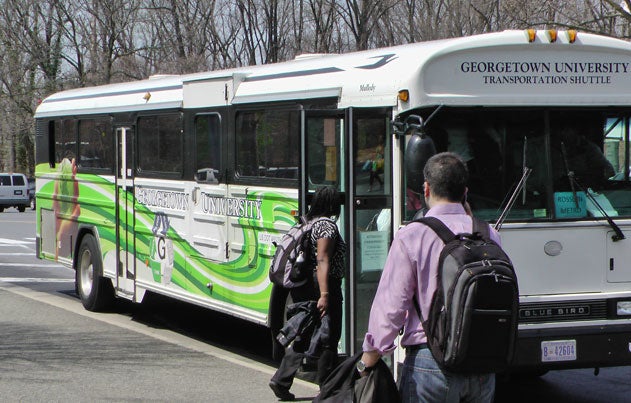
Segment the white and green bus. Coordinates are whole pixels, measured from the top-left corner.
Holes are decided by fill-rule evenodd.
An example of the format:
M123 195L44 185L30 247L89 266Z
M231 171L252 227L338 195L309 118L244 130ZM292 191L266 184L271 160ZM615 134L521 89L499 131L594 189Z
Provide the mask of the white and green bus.
M393 233L421 208L419 162L405 159L419 155L407 145L431 141L436 151L455 150L467 163L471 176L468 199L474 214L497 226L518 273L520 292L520 327L515 369L540 372L549 369L626 365L631 363L631 201L629 130L631 114L631 44L620 40L577 32L524 30L495 33L338 55L306 55L289 62L180 76L160 76L140 81L64 91L45 98L36 111L37 253L40 258L57 261L75 269L78 294L87 310L100 310L116 297L141 302L146 292L158 293L279 329L287 293L271 286L267 276L274 244L306 209L313 191L321 185L336 185L342 196L343 210L338 222L349 247L347 256L348 274L344 283L345 325L339 352L347 354L360 350L369 310ZM418 134L405 133L406 125Z

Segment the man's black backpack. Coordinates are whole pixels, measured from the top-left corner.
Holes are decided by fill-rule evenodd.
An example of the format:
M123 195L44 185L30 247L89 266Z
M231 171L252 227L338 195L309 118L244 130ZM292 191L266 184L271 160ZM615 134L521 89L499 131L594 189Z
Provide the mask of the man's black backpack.
M313 272L313 264L310 257L310 236L312 227L315 222L322 220L333 221L327 217L322 217L309 221L305 217L301 217L299 222L292 227L281 239L279 243L274 242L276 249L269 271L270 282L286 288L291 288L298 287L305 284L310 276Z
M498 372L506 368L512 361L517 335L519 296L517 278L510 260L501 247L491 239L489 227L486 222L473 218L472 234L463 233L456 235L436 217L427 217L415 220L432 228L445 244L439 259L437 290L432 297L428 318L423 319L416 298L414 301L433 356L442 369L462 373L485 373Z

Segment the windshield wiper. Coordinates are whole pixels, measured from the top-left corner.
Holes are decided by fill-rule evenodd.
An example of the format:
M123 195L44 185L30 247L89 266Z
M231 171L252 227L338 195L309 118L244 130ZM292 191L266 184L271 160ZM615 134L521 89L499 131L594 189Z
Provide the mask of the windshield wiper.
M508 214L512 208L518 196L521 191L525 186L527 180L533 169L524 166L522 176L510 197L504 209L500 215L493 228L499 231L502 225Z
M598 209L602 215L607 221L609 225L613 230L615 234L612 237L612 241L616 242L627 238L625 236L617 224L611 218L589 190L585 191L576 178L574 172L570 168L567 159L566 151L564 143L561 141L561 150L564 161L566 167L566 171L570 184L576 206L578 209L578 199L576 189L577 188L581 191L586 194L586 195Z

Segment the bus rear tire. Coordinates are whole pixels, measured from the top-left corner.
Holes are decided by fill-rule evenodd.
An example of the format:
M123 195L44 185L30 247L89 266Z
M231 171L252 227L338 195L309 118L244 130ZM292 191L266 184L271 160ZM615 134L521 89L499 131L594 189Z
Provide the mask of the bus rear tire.
M111 306L115 298L111 281L103 276L102 261L99 254L95 238L90 234L86 234L82 240L77 257L77 261L75 277L76 287L78 294L85 309L96 312L102 311Z

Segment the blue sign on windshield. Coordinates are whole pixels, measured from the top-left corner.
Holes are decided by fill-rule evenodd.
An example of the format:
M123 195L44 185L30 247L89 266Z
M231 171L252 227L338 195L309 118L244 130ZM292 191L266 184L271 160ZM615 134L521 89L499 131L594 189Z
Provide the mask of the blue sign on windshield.
M582 190L575 193L571 192L555 192L554 195L555 213L557 218L579 218L587 216L586 199L586 195Z

